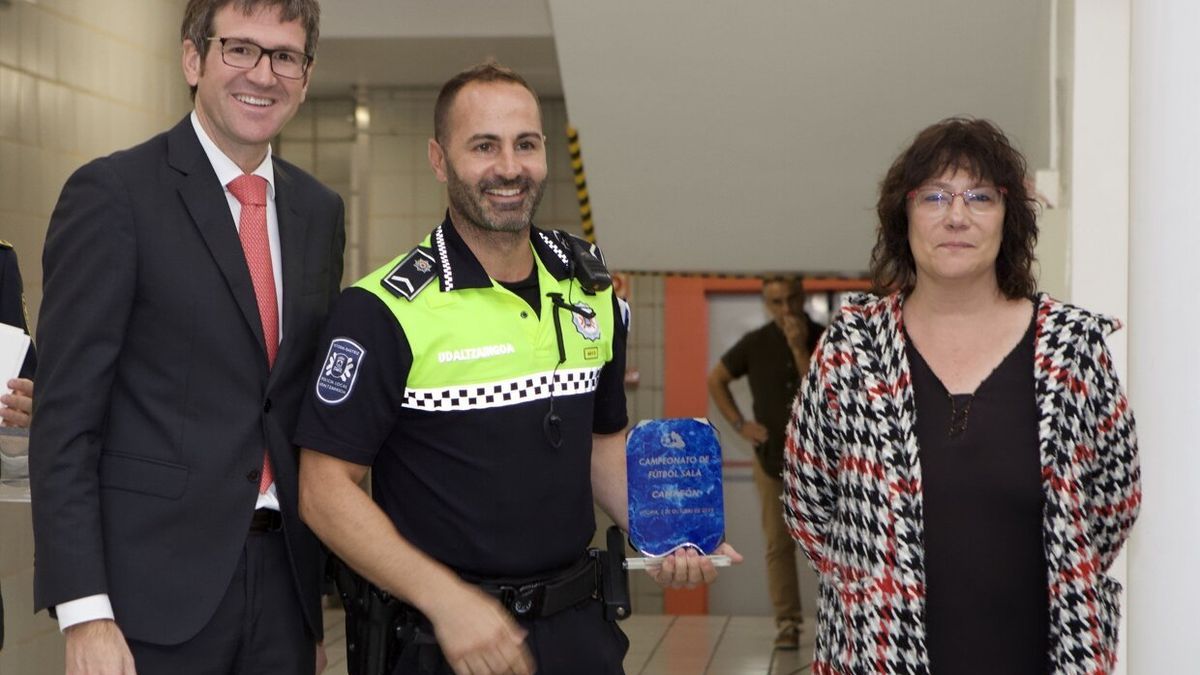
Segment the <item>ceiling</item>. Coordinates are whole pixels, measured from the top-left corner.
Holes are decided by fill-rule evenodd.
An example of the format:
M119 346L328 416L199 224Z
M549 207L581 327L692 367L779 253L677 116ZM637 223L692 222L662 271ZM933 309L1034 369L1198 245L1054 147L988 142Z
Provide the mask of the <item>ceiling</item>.
M596 230L607 257L626 269L738 272L854 272L866 269L875 236L877 187L892 160L922 128L951 115L967 115L994 119L1026 155L1032 169L1046 167L1050 137L1049 87L1050 4L1042 0L910 0L902 3L873 0L610 0L549 0L569 120L579 130Z
M542 96L561 97L563 92L553 37L462 37L348 38L322 37L310 92L314 96L350 95L357 85L436 89L457 72L489 58L495 59L521 73Z
M523 73L543 96L563 96L572 124L580 130L596 227L607 254L625 269L733 271L863 271L874 239L873 205L878 182L895 154L924 126L949 115L965 114L993 119L1009 133L1035 169L1046 166L1051 141L1049 104L1050 4L1042 0L918 0L896 3L869 0L535 0L323 0L322 36L312 90L313 95L349 95L357 85L435 89L462 68L491 56ZM685 245L687 241L715 242L706 246Z
M357 85L436 89L451 76L465 68L491 57L521 72L542 96L561 97L562 86L546 0L322 0L322 33L311 94L321 96L350 94Z

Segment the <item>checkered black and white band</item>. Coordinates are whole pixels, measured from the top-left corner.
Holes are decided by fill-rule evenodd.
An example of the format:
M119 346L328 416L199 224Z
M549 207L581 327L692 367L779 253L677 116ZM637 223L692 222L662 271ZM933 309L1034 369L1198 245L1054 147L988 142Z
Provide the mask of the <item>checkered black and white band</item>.
M539 232L540 237L546 246L551 249L551 250L562 263L565 266L569 267L570 263L568 258L561 248L557 245L553 239L544 232Z
M445 237L443 230L443 226L439 225L435 231L434 238L434 242L441 266L442 281L445 291L452 291L454 287L453 271L450 265Z
M569 396L590 393L596 391L600 369L596 368L566 369L532 374L508 380L440 388L407 388L402 407L424 411L459 411L503 407L548 398L552 395Z

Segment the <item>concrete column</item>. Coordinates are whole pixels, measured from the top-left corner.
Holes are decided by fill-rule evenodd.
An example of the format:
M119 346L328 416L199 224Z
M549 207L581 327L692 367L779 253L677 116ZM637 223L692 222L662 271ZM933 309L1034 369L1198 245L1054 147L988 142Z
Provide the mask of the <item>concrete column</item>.
M1137 416L1143 471L1144 503L1130 549L1129 661L1131 673L1200 673L1200 655L1195 608L1200 602L1200 451L1196 425L1200 418L1200 400L1195 385L1200 379L1200 302L1196 299L1200 281L1200 211L1196 202L1200 187L1200 47L1195 35L1200 23L1200 5L1192 0L1140 0L1132 4L1131 114L1130 347L1132 404Z
M1066 0L1059 4L1073 29L1070 40L1064 41L1070 59L1062 77L1071 84L1067 115L1070 162L1066 171L1070 216L1070 300L1078 305L1121 318L1128 328L1112 335L1108 340L1117 368L1131 398L1139 422L1149 406L1143 392L1129 377L1127 345L1146 328L1141 318L1133 318L1129 292L1130 188L1130 0ZM1127 589L1116 674L1162 672L1128 667L1131 644L1129 628L1129 600L1140 590L1132 583ZM1128 584L1127 552L1117 560L1110 572L1117 580Z

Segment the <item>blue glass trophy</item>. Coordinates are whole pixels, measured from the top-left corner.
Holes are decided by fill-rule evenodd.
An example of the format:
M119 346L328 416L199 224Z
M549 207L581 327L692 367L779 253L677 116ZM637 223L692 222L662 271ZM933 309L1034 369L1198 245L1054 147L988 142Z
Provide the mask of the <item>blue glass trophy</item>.
M682 548L690 547L707 556L717 567L730 565L729 556L711 555L725 539L721 448L716 430L706 418L642 420L630 432L627 439L627 454L629 533L632 546L647 557L626 559L627 569L639 569L658 565L664 557Z

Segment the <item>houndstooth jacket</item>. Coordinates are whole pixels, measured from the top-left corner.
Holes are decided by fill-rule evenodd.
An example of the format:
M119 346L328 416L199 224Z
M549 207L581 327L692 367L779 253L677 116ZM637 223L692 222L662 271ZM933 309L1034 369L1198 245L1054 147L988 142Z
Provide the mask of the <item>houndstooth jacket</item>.
M923 508L914 401L902 327L901 295L878 297L864 294L851 297L823 336L794 407L785 450L785 520L820 576L814 675L876 673L918 674L931 672L925 643ZM1044 498L1043 539L1048 567L1050 618L1049 668L1054 674L1106 674L1115 666L1120 585L1106 574L1136 518L1141 498L1134 420L1114 371L1104 339L1120 323L1041 295L1037 299L1034 369Z

